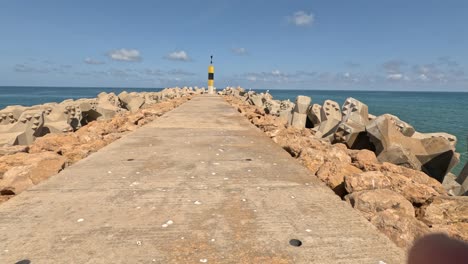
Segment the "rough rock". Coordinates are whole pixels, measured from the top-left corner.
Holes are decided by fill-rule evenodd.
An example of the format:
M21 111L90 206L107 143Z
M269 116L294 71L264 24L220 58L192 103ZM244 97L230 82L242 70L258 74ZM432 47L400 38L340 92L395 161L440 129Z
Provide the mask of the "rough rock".
M460 197L443 196L439 196L434 198L432 203L425 208L422 220L423 221L436 231L449 233L449 235L463 240L468 241L468 197L464 196Z
M434 197L439 195L439 193L431 187L415 182L408 178L402 175L390 172L370 171L356 174L346 175L344 179L344 184L348 193L351 193L368 190L383 189L387 189L395 191L403 196L412 203L417 204L424 204Z
M404 248L408 248L413 245L413 241L429 233L430 231L428 227L423 223L412 216L398 212L387 210L385 210L374 215L369 221L375 226L398 246Z
M415 215L415 211L412 204L401 195L393 191L385 189L375 189L377 190L372 190L356 192L350 194L345 197L347 202L351 204L352 207L358 210L369 220L376 214L383 211L388 210L392 212L397 212L406 215L414 217Z
M15 154L21 152L28 152L29 148L29 146L22 145L8 146L10 145L5 145L1 147L0 148L0 156L9 155Z
M342 163L326 161L319 169L316 174L319 178L329 186L335 193L341 197L343 197L347 194L344 183L344 179L346 175L350 175L362 172L361 170L355 167L348 163Z
M34 184L36 184L45 179L57 173L64 168L66 161L64 157L52 152L45 152L36 154L18 153L13 155L5 156L0 158L0 173L4 174L0 182L0 193L13 194L17 194Z
M348 150L352 159L353 165L359 168L364 171L373 171L380 170L381 165L376 156L374 152L371 151L366 149L361 149L363 150Z
M386 162L384 162L379 168L379 170L385 173L388 172L399 174L409 179L413 182L425 185L433 189L442 196L447 194L444 188L441 183L436 180L425 173L421 171L411 169Z

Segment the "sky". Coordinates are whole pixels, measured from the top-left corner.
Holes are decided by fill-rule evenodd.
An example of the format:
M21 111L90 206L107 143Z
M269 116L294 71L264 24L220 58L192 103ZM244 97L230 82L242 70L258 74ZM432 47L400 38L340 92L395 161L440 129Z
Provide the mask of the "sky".
M321 1L279 0L272 1L248 0L163 1L73 0L2 0L0 6L0 86L61 86L84 87L147 87L206 86L207 68L212 54L215 68L215 87L239 86L256 89L298 89L456 91L468 91L468 0L395 0L391 1L359 0L348 1L328 0Z

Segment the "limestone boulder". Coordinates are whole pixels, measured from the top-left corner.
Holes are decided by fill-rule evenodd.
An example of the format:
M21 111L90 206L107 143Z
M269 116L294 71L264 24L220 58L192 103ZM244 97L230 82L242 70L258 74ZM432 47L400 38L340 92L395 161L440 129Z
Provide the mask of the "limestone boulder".
M440 195L435 189L423 184L417 183L402 175L394 173L375 171L368 171L361 173L346 175L344 179L344 185L348 193L351 193L368 190L383 189L391 190L403 196L412 203L419 204L424 204L434 197Z
M388 210L391 212L395 212L401 214L410 216L415 217L415 211L412 204L403 196L393 191L386 189L376 189L365 191L355 192L346 196L345 199L353 208L358 210L369 220L379 212Z
M376 171L380 170L381 166L381 165L376 156L374 152L366 149L361 149L363 150L348 150L348 154L349 152L352 159L352 161L353 165L359 168L364 171Z
M319 178L324 182L338 195L343 198L347 194L344 183L344 179L346 175L351 175L362 172L361 170L355 167L348 163L343 163L326 161L319 169L316 174L318 178Z
M16 166L11 168L5 172L0 180L0 195L13 195L18 194L23 191L33 186L34 185L33 181L29 178L29 172L32 168L31 164L26 166Z
M447 194L445 189L440 182L439 182L425 173L421 171L411 169L386 162L385 162L380 166L379 170L385 173L393 173L401 175L409 179L410 181L427 186L433 189L440 195L445 195Z
M468 241L468 197L464 196L457 197L445 196L440 196L434 198L432 203L425 208L422 220L423 221L437 231L445 232L452 236L463 240Z
M17 153L24 152L24 153L28 152L29 148L29 146L25 145L17 145L13 146L5 145L0 147L0 156L16 154Z
M70 145L70 148L74 148L75 146L79 146L80 143L78 138L75 134L69 133L65 134L49 134L43 137L37 139L30 147L29 153L33 153L52 152L59 153L63 153L65 148Z
M51 152L43 152L41 153L31 154L23 153L19 153L12 155L1 157L0 162L2 165L0 169L0 173L3 175L0 181L0 193L17 194L33 185L37 184L62 170L66 163L66 159L58 154Z
M379 212L372 217L371 216L370 222L380 231L384 234L398 246L407 249L412 246L413 242L417 239L429 233L430 233L430 229L423 223L412 216L405 214L401 212L397 212L389 210L384 210L386 211Z

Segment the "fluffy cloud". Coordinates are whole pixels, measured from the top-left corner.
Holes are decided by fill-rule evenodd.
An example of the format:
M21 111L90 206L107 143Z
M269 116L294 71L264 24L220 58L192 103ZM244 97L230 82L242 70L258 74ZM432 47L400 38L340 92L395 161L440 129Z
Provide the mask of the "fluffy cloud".
M84 63L92 65L98 65L105 64L105 62L97 60L96 60L88 57L84 59Z
M142 59L141 54L140 56L140 51L135 49L117 49L119 50L114 50L109 52L108 55L112 60L121 61L132 62L141 61Z
M386 77L387 80L396 81L402 80L404 79L404 75L400 73L395 73L393 74L388 74Z
M242 47L237 47L239 48L232 48L231 50L234 54L239 55L247 55L248 53L246 49Z
M293 14L293 15L288 17L289 22L296 25L297 26L307 26L313 24L314 20L314 16L311 12L310 14L305 12L306 11L298 11Z
M181 50L182 51L175 51L168 54L165 58L169 60L178 61L190 61L191 59L185 51Z

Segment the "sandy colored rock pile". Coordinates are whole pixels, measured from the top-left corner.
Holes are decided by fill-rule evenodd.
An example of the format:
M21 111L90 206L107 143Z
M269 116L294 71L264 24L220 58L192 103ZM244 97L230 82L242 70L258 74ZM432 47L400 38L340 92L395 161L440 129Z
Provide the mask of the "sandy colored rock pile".
M349 142L330 141L335 135L328 130L340 125L345 115L348 124L353 124L355 133L362 133L375 117L369 117L366 106L350 99L345 105L356 110L339 112L336 108L338 104L329 101L321 107L313 105L308 108L308 115L311 127L297 128L289 120L278 115L270 114L264 108L268 103L258 106L250 103L238 89L230 88L225 92L225 99L235 107L255 125L262 130L294 157L310 170L312 174L319 178L344 200L357 210L369 221L400 247L405 248L411 246L416 239L426 234L442 231L452 237L468 241L468 196L452 197L438 180L420 170L380 160L375 151L367 149L351 149ZM400 133L414 134L409 124L397 122ZM366 123L359 127L354 123ZM299 112L291 110L292 115ZM313 125L320 124L321 128ZM309 116L314 116L314 121Z
M5 201L17 194L56 174L66 167L88 156L103 147L153 120L190 99L195 92L188 89L166 89L159 93L151 93L160 96L157 100L153 100L151 104L145 99L146 106L126 111L110 112L100 111L108 117L94 120L74 131L50 133L36 138L30 145L6 145L0 146L0 202ZM109 104L107 110L121 104L117 96L110 94L102 94L98 97L106 97ZM133 93L125 94L127 99L131 96L141 98L148 97L150 93L137 94ZM126 103L133 104L130 99ZM197 88L198 93L202 92Z

